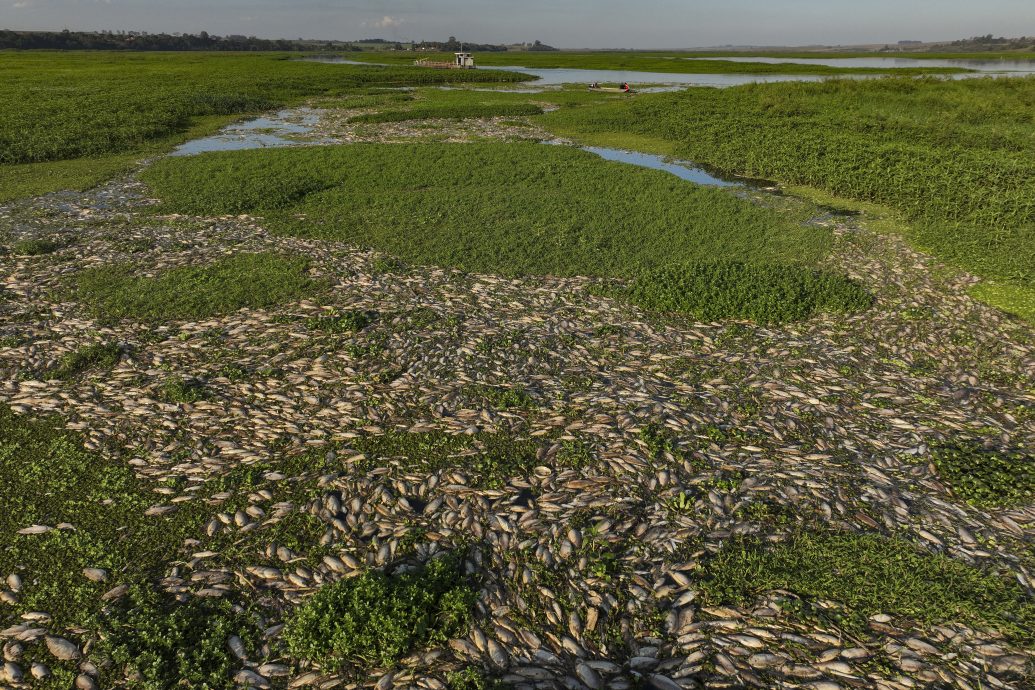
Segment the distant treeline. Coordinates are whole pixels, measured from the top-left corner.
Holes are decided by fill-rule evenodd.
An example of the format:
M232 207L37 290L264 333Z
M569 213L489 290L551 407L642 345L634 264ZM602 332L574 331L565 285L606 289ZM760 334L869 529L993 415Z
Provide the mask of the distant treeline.
M1022 49L1035 50L1035 37L1006 38L1002 37L994 38L992 34L954 41L950 44L954 47L976 52L983 51L1024 50Z
M279 39L273 40L242 36L215 36L203 31L196 35L135 32L76 32L67 30L58 32L0 30L0 49L24 49L182 51L198 50L215 51L280 51L349 50L349 47L336 42L300 41Z
M364 49L358 43L374 49L385 47L396 50L457 51L463 49L480 52L500 52L515 48L536 51L551 51L556 49L538 41L513 46L459 42L455 37L439 42L431 41L403 43L381 39L367 39L357 42L276 39L272 40L238 35L216 36L203 31L196 35L137 32L81 32L65 30L60 32L0 30L0 49L110 50L171 51L359 51Z

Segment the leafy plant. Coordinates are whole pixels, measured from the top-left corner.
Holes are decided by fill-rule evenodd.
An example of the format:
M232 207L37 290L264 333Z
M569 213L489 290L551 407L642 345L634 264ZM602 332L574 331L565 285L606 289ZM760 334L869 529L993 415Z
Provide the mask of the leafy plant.
M174 378L165 382L160 389L161 396L166 402L175 403L194 403L208 399L211 395L204 382L200 379L188 378Z
M398 569L392 574L375 571L324 586L295 612L285 628L284 637L292 654L314 662L325 668L342 668L348 666L388 666L418 648L443 643L452 637L465 634L470 625L472 608L476 599L476 589L462 571L462 555L454 553L431 561L415 570Z
M360 331L371 323L372 317L370 313L354 310L340 312L336 310L332 313L306 319L306 325L309 329L331 333L347 333Z
M138 585L131 588L128 594L102 621L101 649L113 660L116 680L127 680L129 686L146 690L162 690L183 685L188 687L216 690L236 687L232 677L241 664L232 654L227 644L231 636L240 637L246 651L257 649L260 637L256 622L225 599L192 597L183 602L145 586Z
M932 459L939 474L950 486L953 493L969 503L982 507L1008 507L1035 501L1035 456L1020 450L997 450L984 448L978 441L937 444L931 448Z

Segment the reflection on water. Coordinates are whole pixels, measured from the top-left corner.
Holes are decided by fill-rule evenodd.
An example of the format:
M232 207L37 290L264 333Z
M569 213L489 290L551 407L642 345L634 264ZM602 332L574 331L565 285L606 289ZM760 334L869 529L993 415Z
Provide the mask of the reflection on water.
M719 178L706 170L696 166L691 162L670 161L661 156L647 154L610 148L586 146L581 149L593 153L605 159L667 172L672 174L682 179L699 185L721 187L741 186L743 182Z
M274 115L232 124L221 130L218 134L190 141L175 149L170 155L183 156L213 151L229 151L273 147L294 146L302 144L323 143L319 141L288 139L283 135L303 135L309 133L319 120L319 113L313 109L299 108L280 111Z

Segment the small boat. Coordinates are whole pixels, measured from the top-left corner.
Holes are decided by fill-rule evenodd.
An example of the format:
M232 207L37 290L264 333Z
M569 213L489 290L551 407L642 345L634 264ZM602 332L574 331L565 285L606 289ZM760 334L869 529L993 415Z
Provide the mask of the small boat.
M614 93L632 93L633 91L630 85L626 84L620 87L603 87L595 83L589 85L589 90L596 91Z

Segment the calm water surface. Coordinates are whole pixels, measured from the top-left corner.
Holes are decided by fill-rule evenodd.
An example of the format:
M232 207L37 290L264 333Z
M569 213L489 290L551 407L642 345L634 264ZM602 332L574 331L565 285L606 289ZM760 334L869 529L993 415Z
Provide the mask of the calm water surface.
M841 68L931 68L935 67L960 68L992 73L1011 72L1035 73L1035 60L977 59L924 59L893 57L839 58L788 58L749 56L740 57L706 58L683 58L687 60L721 60L740 63L789 64L820 65Z

